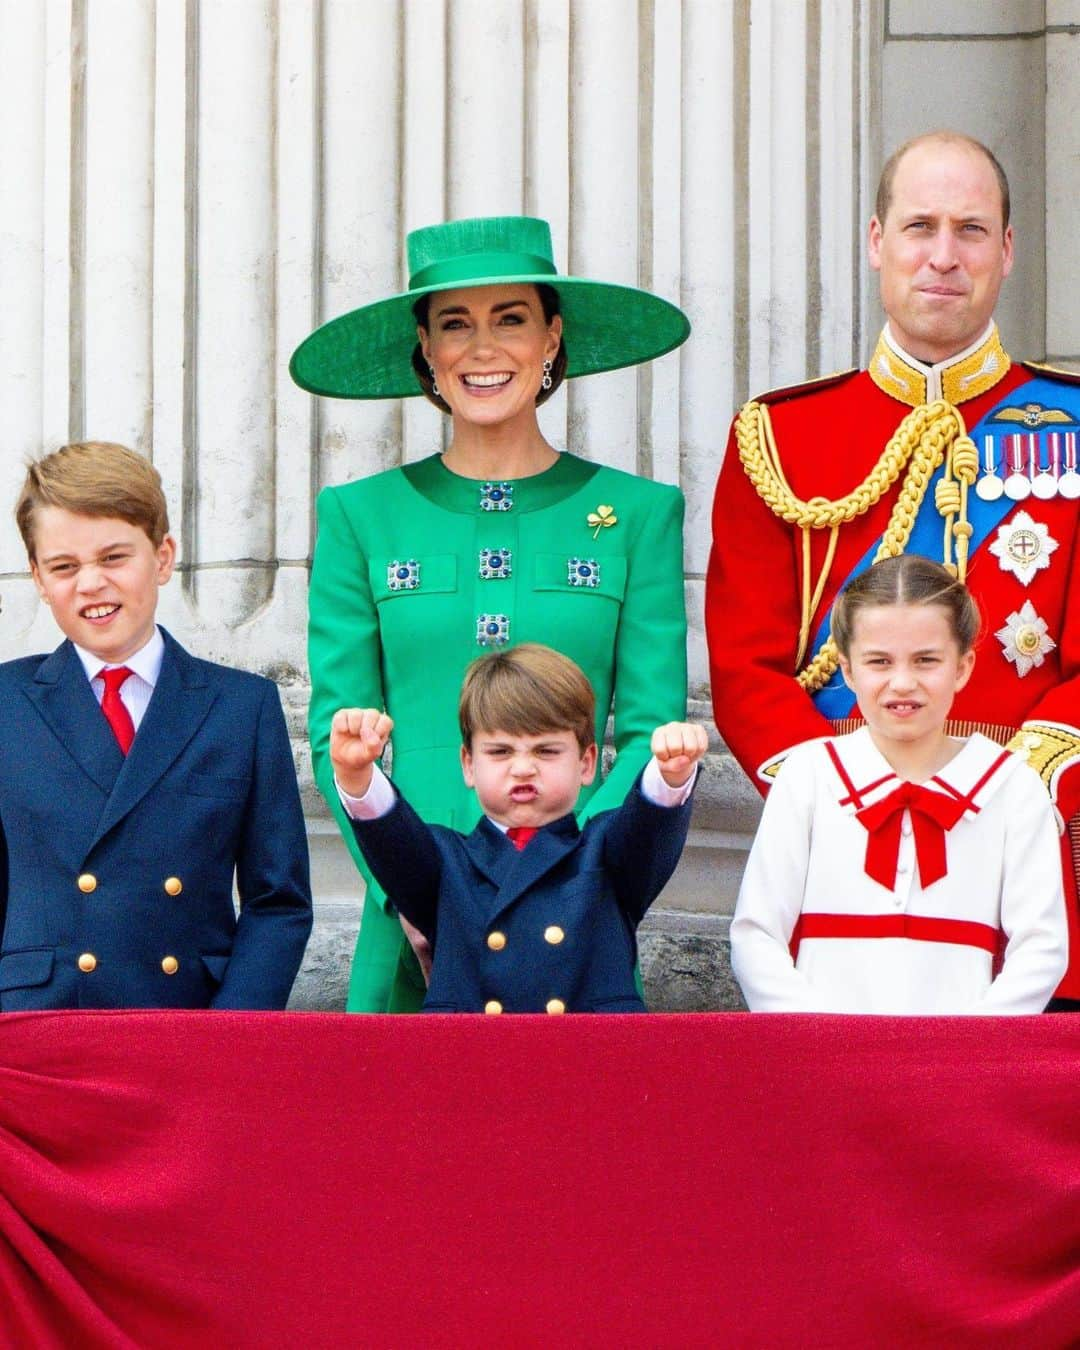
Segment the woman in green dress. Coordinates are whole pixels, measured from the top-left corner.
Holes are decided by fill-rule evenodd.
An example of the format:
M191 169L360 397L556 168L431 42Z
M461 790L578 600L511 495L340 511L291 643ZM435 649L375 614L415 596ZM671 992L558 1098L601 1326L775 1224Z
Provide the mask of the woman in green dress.
M310 593L309 655L312 685L309 725L315 775L361 871L366 873L336 792L328 754L330 718L342 706L382 706L394 718L391 775L424 818L468 831L478 817L477 801L462 779L456 703L465 666L486 649L530 640L565 652L587 672L597 695L597 738L600 743L613 708L616 760L602 783L581 793L580 819L619 804L648 757L651 730L685 715L686 657L682 562L683 495L676 489L556 451L541 433L535 410L563 379L639 363L684 342L690 327L680 310L647 292L557 274L546 222L519 216L452 222L413 232L408 239L410 290L328 322L299 346L289 367L295 381L315 394L356 398L403 397L423 393L452 419L453 434L446 452L321 493ZM347 1006L353 1011L403 1011L419 1009L424 990L422 938L406 940L390 899L369 879Z

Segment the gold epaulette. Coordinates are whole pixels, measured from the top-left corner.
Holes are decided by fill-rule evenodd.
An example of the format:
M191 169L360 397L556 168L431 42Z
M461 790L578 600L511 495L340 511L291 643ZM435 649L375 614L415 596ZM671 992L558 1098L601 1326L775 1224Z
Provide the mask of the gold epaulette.
M1068 370L1046 364L1023 360L1020 364L1026 369L1038 375L1072 385L1080 385L1080 372Z
M749 402L756 403L771 404L797 397L805 393L812 393L846 381L859 373L858 368L852 368L824 375L797 384L771 390L754 397Z
M1024 723L1007 747L1026 759L1029 765L1037 771L1052 797L1056 801L1056 777L1072 763L1080 760L1080 736L1075 729L1061 724L1032 723Z

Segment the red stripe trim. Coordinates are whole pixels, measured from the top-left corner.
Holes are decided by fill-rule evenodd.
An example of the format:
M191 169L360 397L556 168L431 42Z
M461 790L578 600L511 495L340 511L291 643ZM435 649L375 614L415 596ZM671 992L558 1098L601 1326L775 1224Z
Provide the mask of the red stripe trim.
M826 741L825 747L840 778L849 795L840 804L845 805L853 803L861 809L862 801L843 765L832 741Z
M863 809L863 795L871 792L880 786L898 777L895 773L890 773L872 782L860 790L855 787L842 762L832 741L825 741L826 749L843 784L849 793L847 797L841 799L839 805L844 806L852 804L858 809Z
M795 925L789 946L794 959L802 940L838 938L859 939L895 938L973 946L996 956L1001 942L1001 933L996 927L977 922L908 914L856 915L821 913L803 913Z
M1007 762L1011 760L1013 756L1011 751L1005 750L997 757L988 769L971 790L969 794L969 800L973 800L980 791L995 773Z
M1012 757L1012 752L1005 750L994 760L990 766L975 784L968 794L963 794L940 777L935 775L932 781L944 788L957 800L964 802L967 809L977 813L980 808L975 805L974 799L977 795L1003 764L1009 761Z

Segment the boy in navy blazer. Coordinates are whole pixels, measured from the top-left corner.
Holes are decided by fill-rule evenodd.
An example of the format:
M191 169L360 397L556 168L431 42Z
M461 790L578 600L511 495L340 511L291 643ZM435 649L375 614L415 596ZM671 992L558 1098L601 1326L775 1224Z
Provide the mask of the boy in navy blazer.
M312 922L305 830L289 743L276 686L266 679L193 658L154 622L158 590L172 574L176 553L159 476L144 457L117 445L88 442L65 446L30 466L15 511L36 586L67 639L53 652L0 664L0 696L5 732L0 748L0 1010L103 1008L284 1008ZM233 907L234 876L241 905L238 918Z
M332 721L330 751L339 792L370 869L404 915L433 945L433 965L424 1010L480 1012L644 1011L635 982L636 926L675 869L686 837L697 761L708 746L704 729L685 723L667 723L652 735L653 756L620 808L597 815L580 830L573 813L580 788L591 781L597 769L593 691L582 671L565 656L534 643L479 658L468 669L460 698L461 758L466 783L475 789L485 816L470 835L422 822L376 766L392 729L391 719L376 709L340 709Z

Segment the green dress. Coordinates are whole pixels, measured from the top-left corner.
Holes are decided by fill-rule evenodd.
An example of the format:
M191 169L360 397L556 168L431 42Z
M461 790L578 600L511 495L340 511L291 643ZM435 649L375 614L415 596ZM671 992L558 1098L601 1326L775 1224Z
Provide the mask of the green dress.
M368 876L337 794L328 752L331 717L340 707L384 707L394 720L390 762L391 776L424 819L468 831L480 816L475 796L462 780L457 705L464 670L471 660L496 646L538 641L564 652L583 668L597 696L597 740L601 742L613 706L616 761L604 781L582 791L580 819L618 805L648 757L651 732L659 724L686 715L686 631L682 563L683 498L680 490L564 454L544 473L508 483L483 484L448 472L439 456L321 493L310 592L309 658L311 674L310 737L315 775L361 872ZM388 900L369 878L347 1007L354 1012L418 1010L425 991L421 974Z

